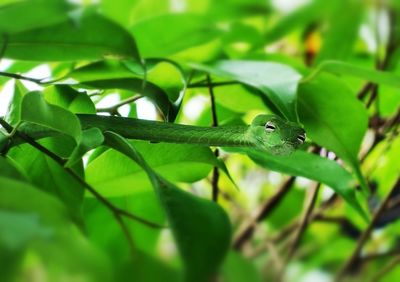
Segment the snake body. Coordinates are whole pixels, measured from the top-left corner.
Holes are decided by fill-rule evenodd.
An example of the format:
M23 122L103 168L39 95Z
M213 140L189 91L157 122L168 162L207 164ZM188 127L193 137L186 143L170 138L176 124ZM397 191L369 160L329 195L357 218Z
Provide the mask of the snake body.
M113 131L129 139L135 139L146 140L154 142L161 142L194 144L208 146L245 147L251 147L267 151L276 155L285 155L290 153L300 146L305 141L305 131L298 124L287 121L273 115L260 115L255 118L251 125L230 125L215 127L204 127L143 120L139 119L110 116L86 115L78 115L83 129L96 127L103 131Z
M208 146L233 147L248 147L269 152L275 155L288 155L304 143L305 139L305 131L298 124L284 120L278 116L272 115L260 115L255 118L250 125L229 125L214 127L205 127L144 120L131 118L111 116L105 116L86 114L77 114L81 124L82 129L97 128L103 132L108 131L112 131L121 135L126 138L131 139L147 140L154 142L162 142L192 144ZM60 134L48 128L30 123L24 123L19 127L19 131L35 139L53 136ZM20 143L16 139L15 144Z

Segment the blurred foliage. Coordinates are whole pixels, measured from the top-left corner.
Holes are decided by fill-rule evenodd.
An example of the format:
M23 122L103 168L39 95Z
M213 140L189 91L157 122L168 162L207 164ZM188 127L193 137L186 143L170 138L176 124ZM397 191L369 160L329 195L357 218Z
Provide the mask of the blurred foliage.
M0 9L0 147L0 281L227 281L398 281L400 276L400 136L400 77L398 60L400 52L400 6L397 0L374 1L352 0L278 0L96 0L0 0ZM103 133L96 128L82 130L77 114L97 113L211 127L215 113L219 125L249 123L257 113L272 113L301 124L307 132L306 144L290 156L274 156L250 149L219 148L219 154L207 147L128 140L114 133ZM53 133L41 136L29 136L38 126ZM217 181L218 202L212 202L212 190ZM29 135L20 137L17 128ZM215 111L210 98L215 97Z

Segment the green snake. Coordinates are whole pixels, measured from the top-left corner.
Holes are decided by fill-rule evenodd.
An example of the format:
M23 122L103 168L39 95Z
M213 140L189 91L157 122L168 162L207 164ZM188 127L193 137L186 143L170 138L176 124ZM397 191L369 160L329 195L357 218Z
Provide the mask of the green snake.
M193 144L209 146L230 147L251 147L266 151L275 155L288 155L304 143L306 137L304 129L295 123L284 120L277 116L273 115L259 115L252 121L251 125L229 125L214 127L204 127L161 122L111 116L83 115L78 115L83 129L96 127L103 131L113 131L129 139L135 139L146 140L154 142L161 142Z
M297 124L283 119L274 115L259 115L254 119L250 125L227 125L215 127L208 127L187 125L122 117L112 116L106 116L87 114L78 114L82 129L98 128L103 132L108 131L112 131L121 135L126 138L131 139L147 140L153 142L166 142L173 143L194 144L206 146L231 147L246 147L253 148L265 151L275 155L288 155L304 143L306 137L304 129ZM19 127L19 131L26 134L34 139L38 139L59 134L49 129L30 123L24 123ZM16 141L15 145L20 142Z

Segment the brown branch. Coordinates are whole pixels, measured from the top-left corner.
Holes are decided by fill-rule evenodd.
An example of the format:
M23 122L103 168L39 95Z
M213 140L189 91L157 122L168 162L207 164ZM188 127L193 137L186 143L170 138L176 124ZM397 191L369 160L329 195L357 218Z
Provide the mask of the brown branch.
M264 219L277 207L284 197L289 191L291 187L295 180L295 176L291 176L279 187L277 192L270 198L262 204L255 216L248 221L249 222L244 223L244 227L240 229L237 235L235 236L233 244L234 249L240 250L243 246L252 236L254 232L256 224Z
M314 208L321 184L316 182L310 190L305 202L305 209L303 214L298 228L296 233L295 233L293 241L291 243L288 253L278 274L277 281L281 281L287 266L298 247L303 234L307 227L309 222L312 217L312 211Z
M210 96L211 107L212 121L212 126L214 127L218 127L218 121L216 109L215 97L214 93L213 86L210 75L207 75L206 78L207 83ZM216 202L218 201L219 189L218 185L219 179L219 171L218 167L214 166L213 169L213 173L211 182L212 188L212 199L215 203ZM214 152L215 157L218 158L219 156L219 151L217 147Z
M382 213L385 211L386 207L397 187L400 187L400 177L396 183L391 190L387 195L378 208L374 213L372 219L367 228L361 235L357 242L357 244L350 258L339 271L336 277L336 281L340 281L349 271L360 259L360 254L362 249L364 245L367 241L374 227L377 223Z
M17 74L5 72L1 72L0 70L0 76L8 77L21 80L25 80L33 82L39 84L46 84L46 83L42 81L45 79L37 79Z

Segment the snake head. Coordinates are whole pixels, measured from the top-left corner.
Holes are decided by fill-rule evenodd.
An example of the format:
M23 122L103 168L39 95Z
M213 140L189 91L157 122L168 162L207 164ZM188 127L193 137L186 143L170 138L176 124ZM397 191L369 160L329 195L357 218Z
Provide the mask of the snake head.
M305 130L296 123L285 120L275 115L258 115L252 122L249 133L251 133L249 137L259 149L267 151L275 155L288 155L303 144L306 138Z

